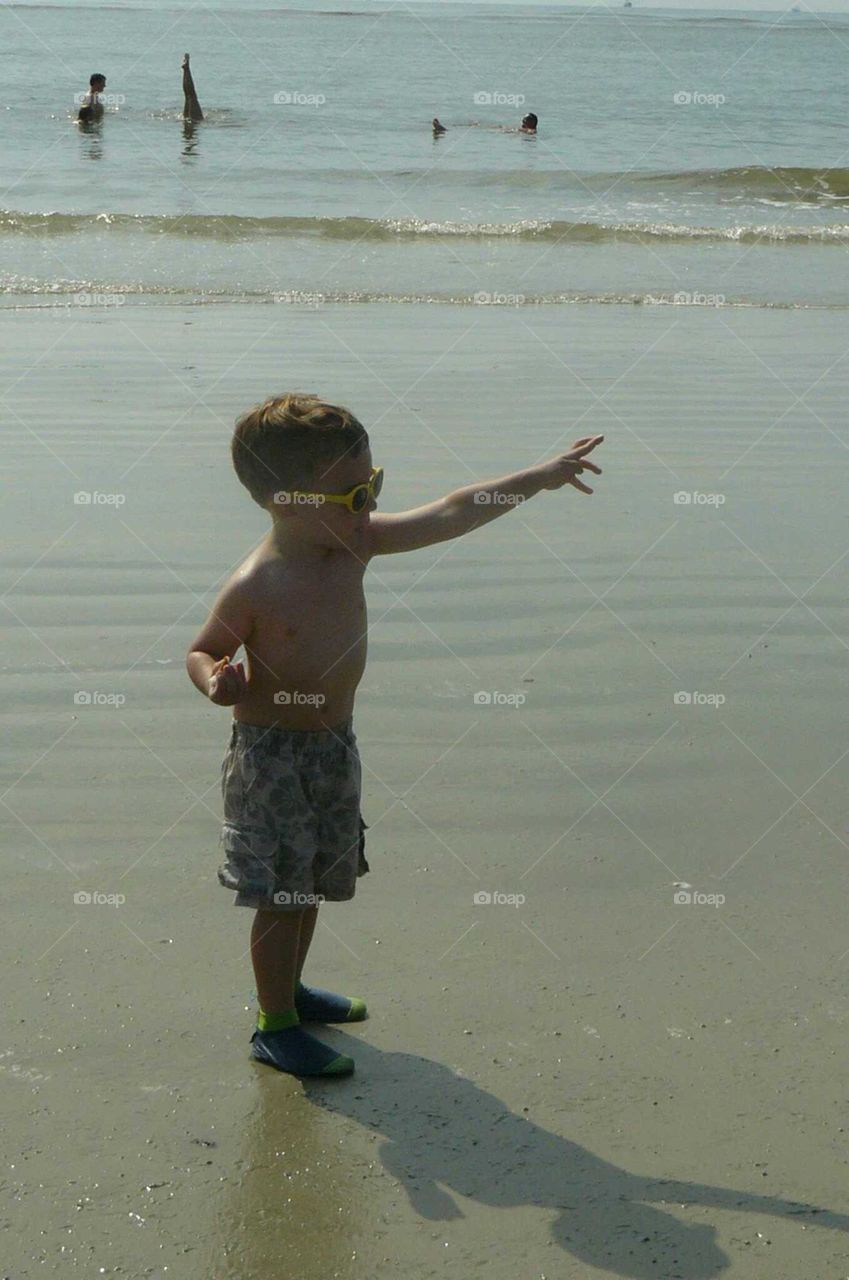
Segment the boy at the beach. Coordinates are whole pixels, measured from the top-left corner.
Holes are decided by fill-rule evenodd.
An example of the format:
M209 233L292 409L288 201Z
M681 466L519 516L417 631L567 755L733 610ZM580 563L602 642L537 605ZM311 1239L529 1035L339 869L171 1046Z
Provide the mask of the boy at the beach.
M366 662L367 621L362 577L372 556L408 551L463 535L542 491L570 484L586 494L594 492L577 478L584 470L601 473L586 457L604 437L579 439L568 453L498 480L469 485L424 506L396 514L375 514L383 469L373 467L368 433L350 411L295 392L268 400L239 418L232 441L232 459L239 479L273 520L269 533L228 580L188 654L187 668L194 685L216 705L234 707L230 742L222 766L224 864L217 874L222 885L236 892L235 903L255 909L250 945L259 1005L252 1057L296 1076L347 1074L355 1065L303 1029L302 1022L353 1022L367 1016L364 1001L305 986L300 979L322 902L352 899L357 877L367 872L360 807L361 771L352 721L355 693ZM249 667L229 661L243 645Z

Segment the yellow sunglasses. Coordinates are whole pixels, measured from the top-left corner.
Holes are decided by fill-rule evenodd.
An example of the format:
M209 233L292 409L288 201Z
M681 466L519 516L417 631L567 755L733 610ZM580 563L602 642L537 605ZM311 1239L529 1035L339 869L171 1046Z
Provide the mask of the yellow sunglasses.
M382 489L383 477L383 467L372 468L368 483L357 484L344 494L324 494L293 491L292 497L303 499L317 499L322 502L330 502L344 504L351 513L360 513L365 509L371 499L376 499Z

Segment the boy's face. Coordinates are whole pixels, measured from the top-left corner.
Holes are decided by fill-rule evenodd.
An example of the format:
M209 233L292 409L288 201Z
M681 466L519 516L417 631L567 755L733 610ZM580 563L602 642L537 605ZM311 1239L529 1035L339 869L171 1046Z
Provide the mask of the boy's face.
M370 498L362 512L352 512L343 503L317 501L313 503L302 501L289 503L278 509L285 518L299 520L302 533L315 545L336 549L343 545L354 548L368 527L370 515L377 507L375 498ZM357 456L347 454L333 463L319 468L307 491L316 494L345 494L355 486L369 482L373 464L370 448L365 446Z

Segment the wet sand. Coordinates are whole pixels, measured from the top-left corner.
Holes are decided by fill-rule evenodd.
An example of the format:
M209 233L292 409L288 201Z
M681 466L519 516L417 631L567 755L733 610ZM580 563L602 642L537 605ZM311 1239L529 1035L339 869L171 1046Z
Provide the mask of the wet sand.
M848 1017L846 895L845 563L849 554L845 336L828 313L689 308L125 307L0 311L5 470L2 754L6 885L0 947L8 980L1 1065L7 1105L3 1274L246 1280L396 1277L715 1277L751 1280L843 1275L849 1265L844 1066ZM264 518L231 474L227 441L235 414L264 395L291 386L348 402L370 427L388 511L533 463L584 434L606 433L596 496L550 492L466 540L376 562L367 577L372 646L357 713L370 867L353 903L325 907L307 976L369 1000L370 1020L326 1037L357 1058L352 1080L304 1084L249 1062L254 997L247 950L250 918L218 884L219 769L230 717L199 698L184 673L184 654L224 575L264 533ZM124 902L74 903L77 893L123 896Z

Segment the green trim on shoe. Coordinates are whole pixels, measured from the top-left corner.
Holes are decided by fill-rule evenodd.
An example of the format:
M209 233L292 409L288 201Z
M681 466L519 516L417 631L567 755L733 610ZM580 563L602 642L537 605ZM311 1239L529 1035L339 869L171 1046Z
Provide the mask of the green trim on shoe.
M322 1071L321 1075L336 1075L349 1074L354 1071L354 1060L348 1056L344 1055L339 1055Z

